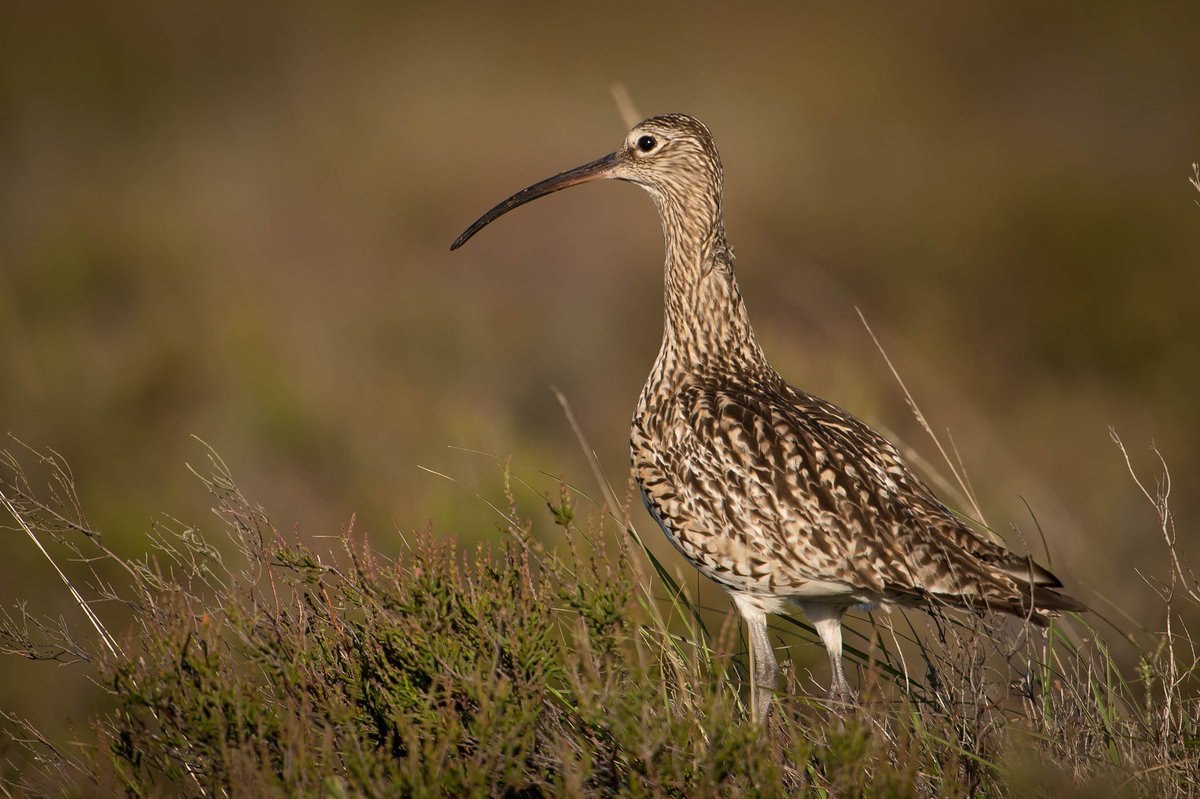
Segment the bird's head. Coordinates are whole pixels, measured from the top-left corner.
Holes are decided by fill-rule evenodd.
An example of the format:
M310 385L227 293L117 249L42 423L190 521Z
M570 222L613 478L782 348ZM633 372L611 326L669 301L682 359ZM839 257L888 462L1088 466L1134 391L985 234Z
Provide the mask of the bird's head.
M511 196L483 215L456 239L450 249L457 249L486 225L514 208L550 193L586 182L603 179L617 179L637 184L651 194L660 210L665 213L669 208L703 210L715 215L719 213L722 169L716 146L707 128L698 120L685 114L671 114L652 117L638 124L628 133L619 149L601 158L539 182Z

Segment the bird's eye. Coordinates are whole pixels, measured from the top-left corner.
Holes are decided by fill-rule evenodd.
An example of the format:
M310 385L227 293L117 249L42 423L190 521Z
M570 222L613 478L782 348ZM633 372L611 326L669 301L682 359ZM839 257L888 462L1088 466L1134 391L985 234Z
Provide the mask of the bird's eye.
M644 135L637 139L636 145L639 150L644 153L650 153L657 145L657 140L653 137L648 135Z

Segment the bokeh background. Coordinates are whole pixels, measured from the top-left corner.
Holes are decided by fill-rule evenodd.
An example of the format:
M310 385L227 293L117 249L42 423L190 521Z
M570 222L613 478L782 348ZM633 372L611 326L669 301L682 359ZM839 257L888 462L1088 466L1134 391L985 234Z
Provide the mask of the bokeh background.
M1046 534L1049 560L1077 595L1107 612L1110 599L1152 630L1162 625L1146 575L1165 574L1165 556L1153 513L1108 435L1113 424L1148 481L1158 470L1153 441L1171 466L1182 550L1198 561L1200 328L1200 194L1187 183L1200 146L1200 4L978 4L497 4L148 2L7 4L0 13L0 429L69 460L91 520L124 555L146 552L151 525L168 517L213 528L206 493L184 464L203 464L208 441L281 529L315 537L336 534L352 517L377 546L395 552L401 532L428 525L467 541L498 540L497 518L478 497L503 499L496 460L512 455L522 475L553 492L552 474L594 488L582 456L548 386L566 393L610 478L625 480L627 420L661 337L661 231L649 199L625 184L582 187L519 210L452 255L447 245L472 219L516 189L614 149L625 132L608 88L622 82L643 114L686 110L708 123L725 156L727 221L744 293L769 356L791 381L848 408L936 463L936 456L854 310L861 308L936 430L950 432L992 525L1046 558L1025 502ZM0 659L0 704L50 726L84 718L97 691L67 668ZM4 529L0 599L84 623L49 566L22 535Z

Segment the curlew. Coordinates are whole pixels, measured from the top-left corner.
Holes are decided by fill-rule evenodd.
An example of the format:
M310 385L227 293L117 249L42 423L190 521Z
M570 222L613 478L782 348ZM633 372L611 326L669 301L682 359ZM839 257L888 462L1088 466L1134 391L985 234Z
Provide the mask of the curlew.
M647 509L679 552L697 569L725 589L749 628L752 716L763 720L769 708L778 671L765 618L796 604L813 624L827 651L832 670L830 698L849 702L853 696L841 663L843 613L852 606L943 606L1004 612L1042 624L1060 612L1085 610L1080 602L1056 590L1062 582L1030 558L1016 554L969 528L914 474L893 445L854 416L787 383L767 361L754 333L733 271L734 257L722 224L723 169L709 129L690 115L653 116L631 129L618 151L525 188L484 214L450 245L455 250L496 218L521 205L555 191L602 178L635 183L650 194L659 213L665 238L665 316L662 346L635 408L630 441L632 466Z

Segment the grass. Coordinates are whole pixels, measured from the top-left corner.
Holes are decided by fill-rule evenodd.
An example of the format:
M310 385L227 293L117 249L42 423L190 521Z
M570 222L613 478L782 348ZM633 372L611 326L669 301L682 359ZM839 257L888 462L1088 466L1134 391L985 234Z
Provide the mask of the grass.
M626 519L565 484L544 497L527 490L511 466L502 471L508 507L498 507L495 544L465 553L431 529L407 535L401 556L388 560L350 523L320 551L280 533L239 488L215 452L197 475L211 494L226 547L209 532L177 523L155 529L153 551L138 560L112 553L81 512L67 465L54 454L19 449L4 456L3 502L24 535L57 541L91 569L90 598L74 587L93 624L90 636L16 606L2 617L0 646L8 655L69 662L112 702L72 742L51 741L26 720L4 714L10 761L0 784L2 795L255 796L749 796L1191 796L1200 791L1200 704L1194 643L1174 622L1180 603L1200 603L1195 575L1175 557L1167 472L1153 489L1138 482L1159 517L1170 573L1155 585L1163 601L1163 632L1134 635L1142 654L1135 674L1121 674L1110 651L1131 637L1070 621L1043 634L999 619L916 614L874 619L855 648L863 695L858 708L829 707L796 668L788 668L770 722L759 728L747 721L744 647L733 615L704 613L640 542ZM127 606L135 621L121 637L108 631L93 606L102 600ZM562 545L548 548L532 535L532 515L555 523ZM775 630L777 640L792 642L806 626L796 620ZM25 462L47 475L43 486L31 484ZM537 496L532 510L516 498Z

